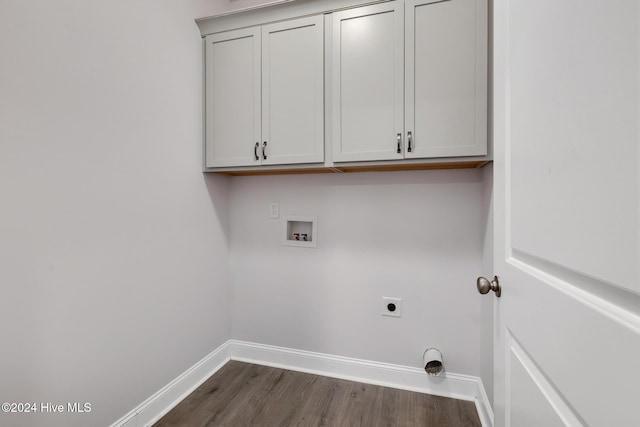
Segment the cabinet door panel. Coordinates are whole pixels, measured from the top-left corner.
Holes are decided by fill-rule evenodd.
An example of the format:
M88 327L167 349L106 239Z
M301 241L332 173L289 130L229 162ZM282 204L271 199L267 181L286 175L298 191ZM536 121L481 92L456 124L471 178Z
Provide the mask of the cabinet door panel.
M205 40L206 46L206 167L241 166L260 164L260 160L256 161L253 150L256 142L260 141L260 56L260 28L249 28L249 29L234 31L207 36Z
M264 26L262 32L263 53L262 72L262 131L263 141L267 141L267 159L262 159L262 164L284 164L322 162L324 158L324 116L323 15Z
M486 0L457 0L441 1L409 0L406 5L406 132L412 132L412 151L405 154L406 158L481 155L486 155L487 49L486 31L487 19Z
M397 153L396 134L403 134L403 20L402 5L392 2L383 4L359 8L336 13L332 17L332 72L333 84L332 103L333 125L333 149L334 161L351 161L401 159L404 155Z

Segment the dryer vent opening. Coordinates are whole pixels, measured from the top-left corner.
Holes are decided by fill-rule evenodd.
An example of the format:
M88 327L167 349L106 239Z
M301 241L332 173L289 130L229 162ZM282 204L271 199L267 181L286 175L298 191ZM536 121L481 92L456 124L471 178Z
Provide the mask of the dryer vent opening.
M438 349L434 348L429 348L424 352L423 357L423 365L425 370L428 375L435 376L439 376L442 372L444 367L443 362L442 354Z

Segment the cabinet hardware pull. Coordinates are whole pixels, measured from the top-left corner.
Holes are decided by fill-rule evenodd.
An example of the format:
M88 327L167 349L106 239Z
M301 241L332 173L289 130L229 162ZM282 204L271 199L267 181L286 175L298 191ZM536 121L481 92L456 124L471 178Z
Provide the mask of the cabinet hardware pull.
M412 152L412 133L410 130L407 134L407 150L408 152Z
M263 144L262 151L263 159L266 160L267 158L266 149L267 145L267 141L264 141Z
M254 148L254 156L256 161L259 160L258 152L257 151L260 144L258 143L260 142L256 142Z
M400 154L402 153L402 135L403 134L399 133L397 135L397 153Z

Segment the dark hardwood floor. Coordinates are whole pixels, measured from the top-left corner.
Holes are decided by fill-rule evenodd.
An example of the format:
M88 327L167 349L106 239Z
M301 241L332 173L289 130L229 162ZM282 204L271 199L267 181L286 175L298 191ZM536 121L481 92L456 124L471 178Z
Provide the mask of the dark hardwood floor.
M206 426L223 426L227 427L258 426L270 427L279 426L364 426L368 427L383 426L405 427L418 426L456 427L461 426L481 426L474 403L470 402L360 383L234 361L230 361L154 425L154 427L183 426L195 427Z

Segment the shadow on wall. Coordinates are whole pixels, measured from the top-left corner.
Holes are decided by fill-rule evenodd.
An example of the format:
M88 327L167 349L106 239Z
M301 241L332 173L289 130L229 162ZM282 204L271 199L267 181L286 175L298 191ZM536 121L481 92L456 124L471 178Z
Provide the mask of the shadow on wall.
M203 173L203 179L207 188L210 200L216 214L219 223L223 225L223 230L226 247L228 248L230 243L229 226L229 199L230 177L222 174Z

